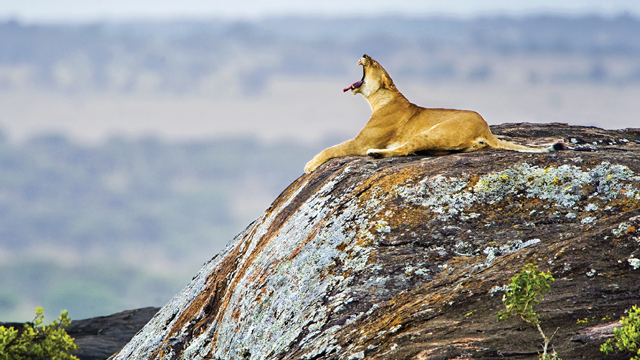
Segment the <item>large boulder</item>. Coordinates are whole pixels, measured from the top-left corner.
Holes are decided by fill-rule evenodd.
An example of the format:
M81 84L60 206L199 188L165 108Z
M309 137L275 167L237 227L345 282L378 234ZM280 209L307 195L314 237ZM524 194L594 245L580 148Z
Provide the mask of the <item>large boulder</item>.
M504 309L501 301L505 283L528 262L536 264L557 278L544 300L535 308L541 315L541 325L548 335L555 333L551 344L563 359L603 358L598 349L624 311L640 301L640 129L613 130L552 124L547 125L513 124L492 127L493 132L508 140L523 143L549 143L562 138L575 149L542 155L495 150L435 157L415 156L379 160L356 156L333 159L309 175L303 175L287 188L263 215L244 230L222 252L205 264L189 285L168 304L112 359L433 359L514 357L534 359L541 350L541 339L536 329L517 318L497 322L496 313Z

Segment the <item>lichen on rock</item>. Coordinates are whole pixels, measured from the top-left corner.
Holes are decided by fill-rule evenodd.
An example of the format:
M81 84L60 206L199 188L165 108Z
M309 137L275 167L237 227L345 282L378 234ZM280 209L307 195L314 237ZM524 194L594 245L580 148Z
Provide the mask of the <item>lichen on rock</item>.
M410 182L397 187L398 195L410 202L420 204L438 215L438 219L447 220L457 215L463 220L477 216L472 207L478 203L493 205L506 200L513 204L522 203L532 198L546 201L545 208L555 208L565 211L569 218L573 218L576 213L569 211L581 209L576 203L590 202L582 206L585 212L598 210L598 204L605 204L623 194L632 202L638 202L640 195L638 188L640 177L624 165L614 165L604 162L586 171L579 167L567 164L556 167L541 168L537 166L532 166L525 162L501 171L484 175L474 183L465 176L448 178L441 176L420 180L417 186L412 186ZM597 217L586 217L586 223L591 223Z

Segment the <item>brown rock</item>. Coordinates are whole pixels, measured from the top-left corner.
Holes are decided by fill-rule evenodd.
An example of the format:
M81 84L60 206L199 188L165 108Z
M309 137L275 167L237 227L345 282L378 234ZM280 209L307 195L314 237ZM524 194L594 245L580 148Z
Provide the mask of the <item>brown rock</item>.
M416 156L377 160L365 157L347 157L332 160L310 175L303 175L279 196L268 210L201 269L189 286L164 307L113 359L409 359L506 358L536 359L542 343L535 328L515 318L497 323L495 314L502 309L502 286L527 263L534 263L557 278L543 302L536 307L547 335L558 329L552 344L562 359L604 359L598 349L603 337L575 337L583 331L618 320L640 298L640 212L640 129L611 130L563 125L510 124L492 127L493 132L515 142L553 142L560 138L577 149L547 154L528 154L498 150L433 157ZM606 359L624 359L628 356L616 355Z

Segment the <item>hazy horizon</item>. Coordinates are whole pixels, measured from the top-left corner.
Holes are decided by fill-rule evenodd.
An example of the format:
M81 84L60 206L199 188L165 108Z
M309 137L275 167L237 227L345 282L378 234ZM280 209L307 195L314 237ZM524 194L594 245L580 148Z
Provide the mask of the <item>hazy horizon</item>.
M115 0L107 2L100 2L80 0L6 0L0 7L0 19L15 19L30 23L80 23L127 20L210 18L227 18L233 20L253 20L270 17L295 16L345 17L360 16L442 16L467 17L493 15L520 16L529 14L594 15L613 16L626 13L640 16L640 2L629 0L617 0L604 2L596 0L566 0L561 2L550 0L538 0L523 2L517 2L505 0L453 0L444 2L428 1L402 0L392 2L381 0L369 0L364 4L358 1L330 0L319 2L303 2L292 0L280 0L267 2L256 0L242 0L231 2L214 2L203 0L185 0L181 1L165 0L140 0L133 2L125 0Z
M83 142L100 142L114 136L134 137L157 136L164 139L183 141L244 135L252 135L267 141L290 139L317 143L328 137L345 138L355 135L368 119L370 110L365 100L340 91L361 76L361 69L354 63L365 52L382 63L409 99L421 106L458 108L479 111L491 125L509 122L562 122L611 128L634 127L640 69L637 59L640 43L632 34L640 29L640 17L569 17L558 15L520 18L493 17L467 20L437 17L382 17L373 23L364 18L327 18L295 17L256 21L184 21L110 22L85 25L27 25L21 22L0 21L0 40L6 44L0 51L0 127L11 140L21 141L43 133L61 133Z

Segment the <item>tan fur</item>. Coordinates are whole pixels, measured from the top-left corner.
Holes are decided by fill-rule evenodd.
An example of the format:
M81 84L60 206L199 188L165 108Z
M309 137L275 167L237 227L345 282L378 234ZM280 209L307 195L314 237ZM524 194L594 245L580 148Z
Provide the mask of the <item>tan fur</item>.
M554 147L546 148L534 148L520 145L498 139L492 134L486 121L476 112L460 110L423 108L409 102L397 89L391 78L384 68L369 56L364 55L357 64L363 66L364 75L361 86L352 85L350 89L353 94L363 94L373 110L370 120L355 138L324 150L313 158L305 167L305 172L309 173L328 160L332 158L350 155L367 155L378 157L404 156L420 151L426 151L436 153L448 153L453 151L468 152L488 147L526 152L545 152L554 151Z

